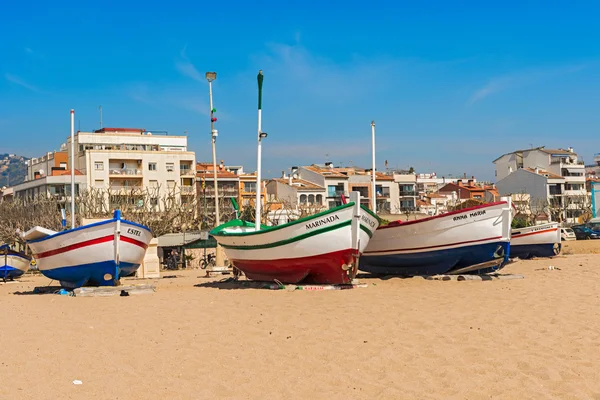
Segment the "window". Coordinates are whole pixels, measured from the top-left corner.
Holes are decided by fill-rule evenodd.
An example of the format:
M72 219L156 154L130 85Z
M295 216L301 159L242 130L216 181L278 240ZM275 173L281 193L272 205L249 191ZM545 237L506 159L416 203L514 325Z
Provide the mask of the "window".
M174 170L174 163L166 163L166 168L167 172L173 172Z
M104 180L95 180L94 186L98 188L103 188L104 186Z
M306 204L307 202L307 195L303 194L300 197L300 204Z
M67 166L67 163L63 162L61 162L60 165L61 168L65 168L66 170Z
M99 161L101 162L95 162L94 165L96 171L103 171L104 169L104 167L103 162Z
M244 182L244 191L250 193L255 193L256 191L256 182Z
M308 203L312 205L315 203L315 196L312 194L311 193L308 197Z
M157 164L154 162L150 162L148 165L148 170L151 171L156 171L157 169Z
M167 182L167 186L169 190L173 190L175 187L175 181L173 180L168 180Z
M317 194L316 197L316 202L318 205L322 205L323 203L323 196L321 194Z

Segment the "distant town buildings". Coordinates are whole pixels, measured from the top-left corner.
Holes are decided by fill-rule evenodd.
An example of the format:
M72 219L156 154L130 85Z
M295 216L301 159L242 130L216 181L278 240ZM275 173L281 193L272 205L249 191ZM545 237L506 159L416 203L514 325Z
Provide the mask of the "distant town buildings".
M493 161L496 166L497 186L500 195L529 194L532 211L536 214L543 212L549 214L552 219L560 222L577 223L588 211L590 199L586 187L586 172L584 164L571 147L564 149L547 149L543 147L521 150L505 154Z
M572 148L556 149L538 147L506 153L494 160L497 180L496 184L478 181L474 176L439 176L435 173L416 173L412 168L408 171L387 169L375 172L376 184L374 193L372 187L373 170L356 166L334 166L332 162L291 167L287 173L283 170L280 177L263 179L260 202L273 223L284 223L299 216L341 205L352 191L359 191L362 205L371 208L374 198L377 213L392 218L396 215L436 215L466 204L498 201L502 195L511 195L521 214L540 221L546 219L575 224L589 213L589 191L592 182L600 182L600 154L595 155L594 164L585 165ZM75 153L71 154L70 138L57 151L49 152L40 157L26 160L27 172L23 183L10 187L0 187L0 200L5 201L15 197L53 196L61 202L70 200L70 169L74 167L76 195L83 190L97 190L105 192L107 208L117 207L125 196L142 192L150 196L150 205L158 211L162 209L165 197L182 204L195 204L195 208L208 222L215 213L215 172L212 162L196 162L195 153L188 150L187 137L142 129L120 128L104 128L90 132L77 132L74 141ZM216 167L221 223L234 217L234 199L241 209L253 208L256 201L256 172L245 172L242 165L227 165L221 160ZM5 156L0 162L0 166L7 164Z
M159 199L172 195L176 201L186 202L194 200L196 194L195 185L196 172L195 167L195 153L187 150L187 137L169 135L164 132L150 132L143 129L117 128L105 128L90 132L77 132L75 136L75 155L70 154L70 137L66 145L70 163L86 177L86 187L110 191L109 203L119 203L119 196L127 196L133 191L146 189L150 194L152 206L162 210L164 204Z

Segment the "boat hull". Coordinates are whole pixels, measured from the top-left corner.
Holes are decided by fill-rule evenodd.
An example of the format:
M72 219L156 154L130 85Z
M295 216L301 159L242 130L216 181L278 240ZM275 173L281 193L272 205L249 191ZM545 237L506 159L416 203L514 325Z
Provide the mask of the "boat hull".
M393 223L381 227L376 231L360 260L359 269L370 273L407 276L424 275L432 275L458 272L482 273L500 269L507 263L510 250L510 227L513 211L509 198L507 200L457 211L419 220Z
M152 238L152 234L147 227L125 220L115 218L65 231L39 239L26 242L36 258L38 269L43 275L51 279L58 280L63 287L74 288L86 285L111 286L117 285L120 277L132 274L138 269L143 260L148 244ZM120 235L115 235L118 222L120 226Z
M506 261L504 255L509 253L510 245L509 241L496 241L478 245L464 246L432 251L402 254L394 254L379 256L362 256L360 262L359 269L370 273L379 274L408 276L423 275L433 275L444 274L454 270L459 271L497 259L502 259L498 266L500 268ZM479 271L486 268L477 268L472 271Z
M30 265L31 259L23 254L12 250L4 250L4 251L0 249L0 279L7 280L11 280L17 278L21 276L28 271ZM5 251L8 254L4 254Z
M347 284L352 282L358 270L358 260L361 253L367 245L374 231L379 225L379 219L369 211L361 208L360 221L353 225L354 205L350 202L347 206L343 206L309 217L280 226L267 227L255 233L253 223L238 222L232 226L217 227L211 233L223 248L227 256L234 266L242 271L248 279L264 281L279 281L283 283L340 284ZM353 229L357 229L357 236L353 239Z
M558 223L549 223L535 226L512 230L511 241L511 248L510 257L517 257L521 259L526 259L534 257L553 257L559 254L562 246L561 241L560 228Z

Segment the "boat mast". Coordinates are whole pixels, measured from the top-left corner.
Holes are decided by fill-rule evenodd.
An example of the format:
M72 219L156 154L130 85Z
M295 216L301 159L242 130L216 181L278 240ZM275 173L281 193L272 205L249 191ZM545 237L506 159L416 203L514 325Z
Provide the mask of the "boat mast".
M74 111L72 108L70 112L71 118L71 167L70 165L71 173L71 228L74 229L75 227L75 184L74 180L75 172L74 174L75 168L75 156L74 133Z
M372 145L372 191L371 189L372 194L371 207L373 212L375 213L377 212L376 207L376 177L375 146L375 124L374 119L371 123Z
M260 230L261 216L261 205L262 207L261 198L261 145L262 139L267 137L266 133L262 132L262 121L261 117L262 105L262 94L263 74L261 69L257 75L258 87L258 135L257 158L256 202L255 205L255 229L256 231Z

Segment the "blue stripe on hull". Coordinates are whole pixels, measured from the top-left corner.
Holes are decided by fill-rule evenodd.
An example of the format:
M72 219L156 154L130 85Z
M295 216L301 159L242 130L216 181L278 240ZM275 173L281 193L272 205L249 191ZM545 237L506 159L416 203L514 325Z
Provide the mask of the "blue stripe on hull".
M18 269L13 267L7 266L1 266L0 269L0 279L12 279L17 278L23 275L24 271Z
M508 260L509 242L497 242L485 244L467 246L443 250L387 255L361 255L358 268L363 271L379 274L399 275L406 276L443 274L455 269L464 268L496 259L494 254L500 246L502 249L499 253L504 255L503 266ZM486 272L495 270L489 267Z
M65 267L41 271L43 275L51 279L59 281L62 286L68 288L75 288L83 286L87 284L101 286L115 286L116 283L114 279L115 269L115 262L111 260L109 261L81 265L70 267ZM121 262L119 276L124 276L133 274L139 268L139 264L134 264ZM103 279L105 274L111 274L111 279L107 280Z
M549 243L545 244L540 244L518 245L511 245L510 258L517 257L524 259L534 257L553 257L560 253L561 247L561 243ZM554 248L555 244L559 246L556 253Z

